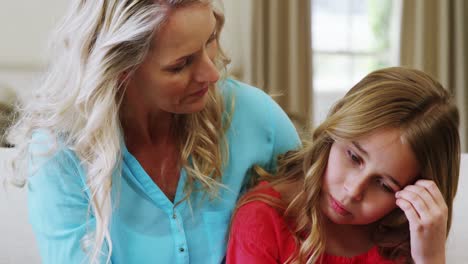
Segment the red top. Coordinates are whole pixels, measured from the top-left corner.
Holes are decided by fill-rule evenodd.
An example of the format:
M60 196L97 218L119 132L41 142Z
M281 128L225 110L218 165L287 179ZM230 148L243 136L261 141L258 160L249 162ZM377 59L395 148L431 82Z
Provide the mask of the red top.
M296 246L293 236L288 227L286 222L276 209L261 201L254 201L246 204L239 208L232 224L226 258L227 264L264 264L283 263L294 253ZM379 254L376 247L373 248L367 252L357 256L351 257L345 257L329 255L325 253L323 256L323 263L350 264L354 263L364 264L369 263L392 264L397 262L383 259ZM280 194L271 188L263 189L257 191L280 199ZM260 183L261 186L266 183Z

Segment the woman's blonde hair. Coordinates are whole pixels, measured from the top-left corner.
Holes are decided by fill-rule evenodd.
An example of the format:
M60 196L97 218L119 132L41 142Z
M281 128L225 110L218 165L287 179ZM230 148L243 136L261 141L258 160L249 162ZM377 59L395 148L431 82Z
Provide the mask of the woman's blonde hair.
M419 178L429 179L434 181L442 193L448 208L447 230L450 230L453 200L457 191L460 157L460 146L458 130L459 120L458 111L449 93L436 81L422 71L400 67L393 67L379 70L371 73L353 87L330 111L326 120L314 131L311 142L306 142L303 149L287 153L278 161L278 170L275 177L266 177L271 186L289 183L294 183L300 186L299 191L290 201L280 201L262 196L248 195L240 201L238 207L253 200L262 200L269 203L280 211L288 221L292 221L291 230L296 240L298 247L296 254L289 259L289 263L315 263L325 251L325 238L322 231L322 214L319 206L322 181L332 144L336 139L349 141L369 134L381 128L400 128L402 139L411 146L421 169ZM390 259L404 259L408 264L412 262L410 250L409 229L408 222L402 210L397 208L380 220L373 234L373 239L383 257ZM257 169L261 175L270 175Z
M55 34L51 49L53 52L48 70L42 83L29 100L18 106L19 120L9 131L9 139L18 148L18 155L13 160L11 165L19 172L10 180L22 187L26 183L28 152L33 132L39 129L49 131L53 138L62 142L77 154L86 173L86 186L90 194L90 212L96 221L95 230L83 239L83 246L88 253L91 263L99 263L102 256L107 256L108 263L113 249L109 229L112 212L110 193L112 185L111 175L119 170L122 159L121 143L123 138L119 115L120 104L126 83L120 81L123 72L131 73L143 62L159 29L168 18L173 10L180 7L198 3L211 5L217 21L217 43L224 23L224 17L221 5L213 0L83 0L73 1L67 14ZM225 105L218 89L209 89L209 100L206 107L201 112L177 117L177 125L185 128L179 130L180 165L187 171L187 183L185 187L185 198L189 197L195 182L199 182L205 191L211 195L216 195L227 151L224 133L228 125L229 117L224 115ZM222 72L229 61L220 49L214 62Z

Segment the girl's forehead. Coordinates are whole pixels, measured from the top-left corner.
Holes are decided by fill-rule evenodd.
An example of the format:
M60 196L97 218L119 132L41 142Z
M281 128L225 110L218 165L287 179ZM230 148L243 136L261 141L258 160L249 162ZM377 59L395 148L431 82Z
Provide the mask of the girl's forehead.
M413 151L410 145L402 138L400 129L390 128L388 129L382 129L368 135L349 142L349 144L356 149L366 162L367 162L381 174L385 174L395 179L404 186L414 181L416 177L420 174L419 164Z

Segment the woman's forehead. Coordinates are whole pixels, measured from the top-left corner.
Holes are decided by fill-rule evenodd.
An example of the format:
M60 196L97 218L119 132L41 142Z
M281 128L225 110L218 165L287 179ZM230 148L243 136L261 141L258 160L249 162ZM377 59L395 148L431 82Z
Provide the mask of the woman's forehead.
M162 64L176 60L181 57L194 53L203 48L209 38L213 32L216 26L216 19L214 15L213 10L209 4L192 4L175 9L171 14L168 19L156 33L154 39L153 52L158 54L158 57L162 59Z

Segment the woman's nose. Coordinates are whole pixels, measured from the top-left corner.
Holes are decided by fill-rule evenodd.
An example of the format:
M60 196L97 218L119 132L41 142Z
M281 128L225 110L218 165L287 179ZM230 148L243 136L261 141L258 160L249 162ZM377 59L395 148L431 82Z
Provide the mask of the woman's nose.
M220 73L212 59L209 57L207 53L205 53L198 66L197 73L196 71L195 79L197 82L204 83L214 83L218 81L220 77Z

